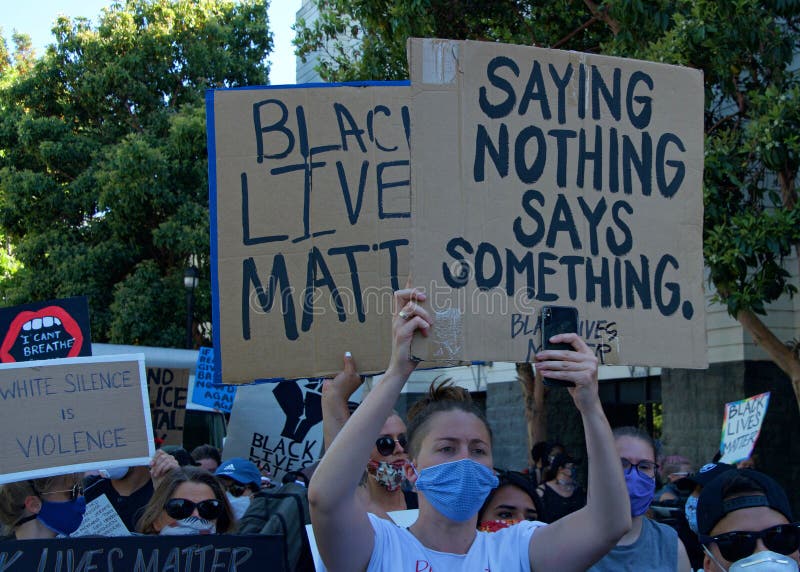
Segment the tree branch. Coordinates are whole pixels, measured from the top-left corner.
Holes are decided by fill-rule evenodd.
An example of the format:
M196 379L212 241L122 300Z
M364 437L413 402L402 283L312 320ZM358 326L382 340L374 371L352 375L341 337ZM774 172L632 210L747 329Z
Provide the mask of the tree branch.
M527 425L528 443L528 466L532 466L533 462L530 452L534 444L547 439L547 414L545 400L545 391L544 384L537 381L531 363L520 362L516 364L517 378L522 387Z
M584 0L585 5L589 8L595 18L597 18L605 22L609 27L614 35L618 35L621 30L621 25L608 14L605 7L601 7L595 2L591 0Z
M760 346L790 379L799 405L800 405L800 361L793 351L778 339L775 335L761 320L755 313L749 310L740 310L737 314L736 318L746 331L750 333L755 343Z
M564 45L576 35L587 28L599 19L598 15L594 15L593 17L558 41L552 46L552 49L557 49Z

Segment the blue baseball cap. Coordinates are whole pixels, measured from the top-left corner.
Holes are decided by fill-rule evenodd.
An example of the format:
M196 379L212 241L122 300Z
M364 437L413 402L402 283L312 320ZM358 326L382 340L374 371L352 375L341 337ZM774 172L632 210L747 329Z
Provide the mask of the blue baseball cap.
M216 477L228 477L242 484L251 484L259 488L261 485L261 473L254 463L243 458L231 458L222 463L215 472Z

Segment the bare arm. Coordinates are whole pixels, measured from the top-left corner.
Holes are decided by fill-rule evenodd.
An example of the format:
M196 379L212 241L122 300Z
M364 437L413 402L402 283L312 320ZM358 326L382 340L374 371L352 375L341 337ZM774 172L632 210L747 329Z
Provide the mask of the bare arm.
M426 311L417 305L413 300L424 300L424 293L408 289L395 292L395 316L393 322L393 345L391 362L381 381L370 393L341 430L315 472L310 484L308 494L314 532L323 561L330 572L366 570L374 547L374 533L363 504L358 502L356 495L357 486L377 435L394 406L402 388L416 364L409 359L410 343L417 328L426 336L431 321ZM400 309L408 316L404 319L397 316Z
M363 380L358 373L352 355L348 351L344 357L344 369L331 380L324 380L322 391L323 436L325 452L329 449L333 441L349 418L348 400L361 384Z
M587 448L589 473L587 506L535 532L529 546L531 570L583 571L606 554L631 527L630 503L622 469L609 424L601 406L598 394L597 360L583 340L575 334L562 334L553 337L550 341L571 343L577 351L546 350L537 354L537 375L545 375L549 378L572 381L576 384L569 391L582 417Z

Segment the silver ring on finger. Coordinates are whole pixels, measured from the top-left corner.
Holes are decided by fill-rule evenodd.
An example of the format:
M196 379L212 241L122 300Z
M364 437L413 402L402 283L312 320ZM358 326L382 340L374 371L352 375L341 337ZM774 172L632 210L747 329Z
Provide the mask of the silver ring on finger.
M399 317L405 320L407 320L410 318L411 314L404 311L404 310L400 310L398 314Z

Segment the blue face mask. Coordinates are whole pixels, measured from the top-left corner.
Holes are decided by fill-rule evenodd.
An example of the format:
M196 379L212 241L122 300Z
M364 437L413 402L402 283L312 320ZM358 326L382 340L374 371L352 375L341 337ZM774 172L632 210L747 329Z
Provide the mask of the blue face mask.
M690 528L695 534L698 534L697 511L697 506L699 497L694 496L690 496L687 500L685 506L685 515Z
M59 534L67 536L73 533L80 527L86 508L86 499L82 496L74 500L66 501L42 501L42 506L36 518L45 526L49 529Z
M488 467L468 459L462 459L457 461L449 462L422 469L417 475L415 487L436 510L446 517L455 521L464 522L475 516L491 490L498 486L499 480Z
M640 516L646 513L653 499L655 490L655 479L648 476L640 474L637 469L631 468L631 471L625 473L625 478L631 505L631 515L634 517Z

